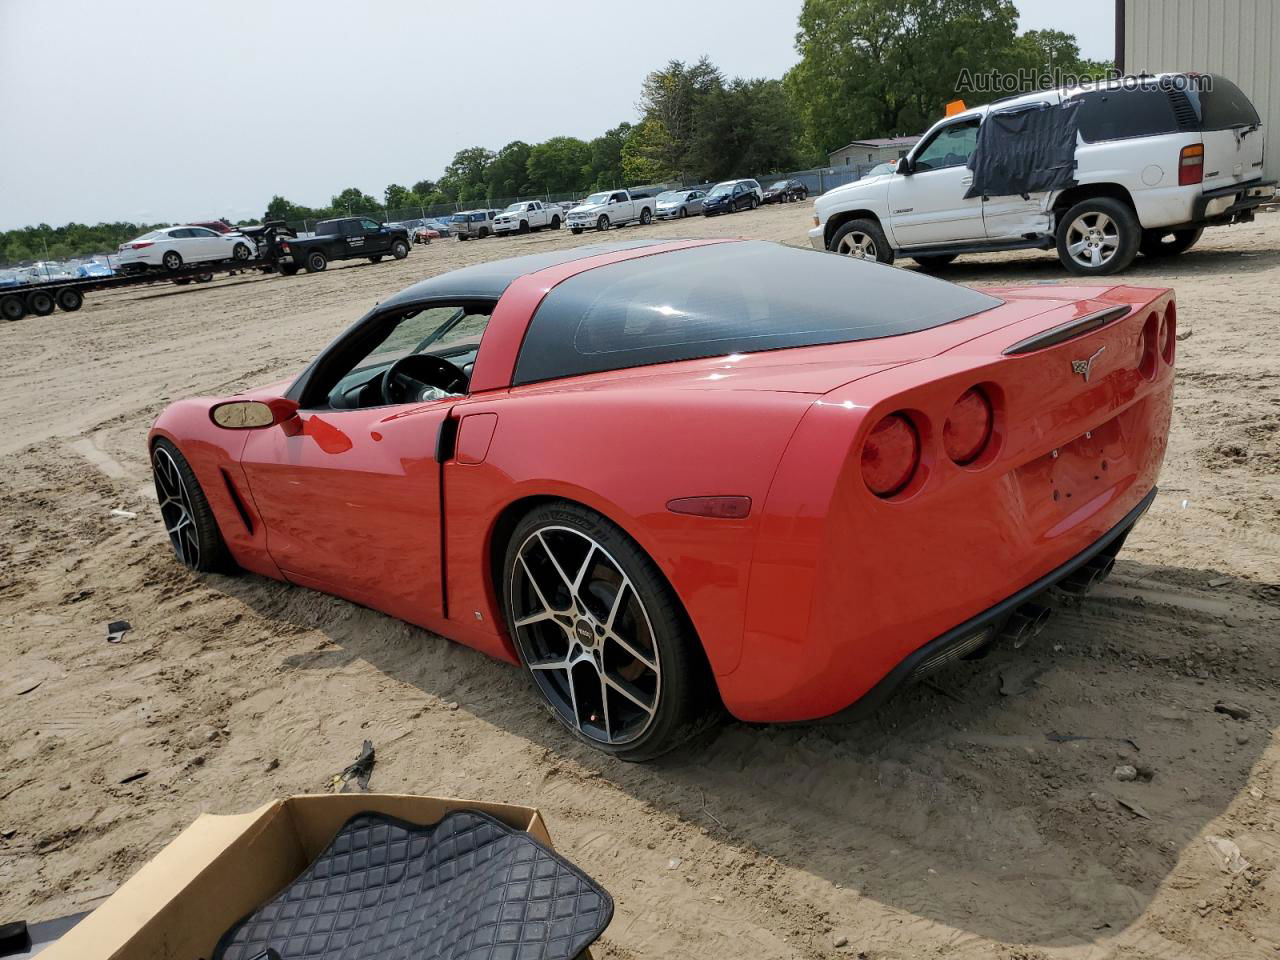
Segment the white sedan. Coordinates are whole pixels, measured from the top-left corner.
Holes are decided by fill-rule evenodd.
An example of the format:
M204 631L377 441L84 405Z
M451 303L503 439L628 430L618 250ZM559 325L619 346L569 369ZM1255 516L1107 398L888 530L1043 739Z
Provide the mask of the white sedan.
M118 247L118 263L126 273L152 267L161 267L170 271L176 271L189 264L233 259L248 260L254 257L253 241L239 233L221 234L207 228L187 225L154 230Z

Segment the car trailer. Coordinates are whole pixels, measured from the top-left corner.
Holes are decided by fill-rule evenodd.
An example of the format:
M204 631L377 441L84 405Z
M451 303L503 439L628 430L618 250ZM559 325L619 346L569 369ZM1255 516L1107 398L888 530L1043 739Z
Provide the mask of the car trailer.
M172 281L181 284L210 281L215 273L254 270L269 272L275 271L279 239L294 234L282 223L270 222L261 227L247 228L242 232L256 241L260 256L255 259L242 260L232 259L188 265L173 271L159 269L107 277L52 280L26 284L12 288L0 288L0 318L6 321L19 321L29 314L42 317L54 313L55 309L73 313L83 305L85 293Z

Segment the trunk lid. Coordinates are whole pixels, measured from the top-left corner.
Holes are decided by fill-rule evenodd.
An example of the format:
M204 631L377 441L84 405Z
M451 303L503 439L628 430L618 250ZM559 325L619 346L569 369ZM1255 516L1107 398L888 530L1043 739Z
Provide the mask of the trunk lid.
M1247 96L1231 81L1219 75L1205 75L1190 77L1195 83L1188 97L1196 107L1204 148L1204 190L1226 187L1260 178L1263 174L1264 152L1264 137L1258 112Z

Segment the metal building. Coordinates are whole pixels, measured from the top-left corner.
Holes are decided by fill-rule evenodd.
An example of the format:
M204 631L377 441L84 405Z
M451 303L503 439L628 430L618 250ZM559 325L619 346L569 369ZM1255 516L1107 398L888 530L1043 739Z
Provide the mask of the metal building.
M1269 179L1280 179L1280 0L1116 0L1116 65L1125 74L1189 71L1221 74L1236 83L1252 100L1262 121L1265 138L1265 176Z

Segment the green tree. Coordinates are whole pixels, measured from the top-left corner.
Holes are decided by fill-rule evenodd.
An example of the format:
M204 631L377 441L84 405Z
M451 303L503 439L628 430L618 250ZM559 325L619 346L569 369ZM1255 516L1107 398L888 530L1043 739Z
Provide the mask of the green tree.
M589 142L590 156L584 175L584 189L604 189L621 185L624 179L622 165L622 150L627 137L632 129L632 124L624 122Z
M534 192L531 187L526 190L526 168L532 148L527 142L517 140L507 144L494 155L486 170L487 184L487 198L491 200L511 198L521 194Z
M793 103L797 108L806 151L823 154L853 139L919 132L941 116L946 103L957 97L957 83L963 71L975 73L1010 62L1018 16L1012 0L805 0L798 22L797 49L801 58L784 79ZM969 95L965 100L976 103L992 98Z
M438 187L436 182L428 179L424 179L417 182L412 185L412 192L422 198L437 192Z
M374 215L380 215L383 211L382 205L373 197L364 193L358 187L348 187L331 199L330 209L335 216Z
M452 201L460 201L465 202L483 199L487 190L487 177L488 167L495 157L493 152L483 147L475 146L457 152L438 183L438 188Z
M621 152L622 173L624 182L633 184L658 181L670 177L674 171L669 167L664 166L660 157L671 156L669 135L664 125L656 119L649 118L632 128L625 139Z
M384 204L388 211L402 210L420 206L421 200L416 192L399 184L389 184L384 191Z
M1021 91L1029 91L1044 84L1038 81L1046 81L1055 84L1067 78L1090 79L1104 79L1113 68L1113 63L1087 60L1081 57L1078 43L1074 35L1055 30L1032 30L1015 37L1005 69L1008 73L1019 73L1025 81L1018 86Z
M526 167L528 180L538 191L545 193L559 193L579 190L585 188L591 160L591 148L589 144L577 138L562 136L552 138L533 147L529 154Z
M670 61L666 66L647 75L642 85L640 104L648 131L640 137L644 147L644 160L662 176L683 175L689 161L688 154L695 135L698 103L712 92L724 88L724 78L720 70L705 56L691 66L677 60Z

